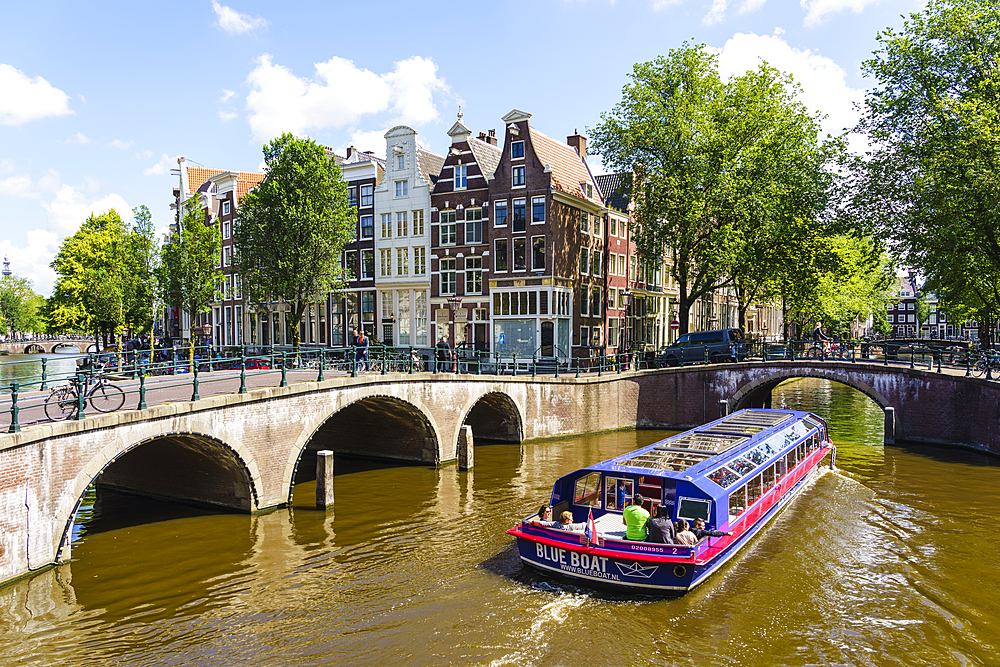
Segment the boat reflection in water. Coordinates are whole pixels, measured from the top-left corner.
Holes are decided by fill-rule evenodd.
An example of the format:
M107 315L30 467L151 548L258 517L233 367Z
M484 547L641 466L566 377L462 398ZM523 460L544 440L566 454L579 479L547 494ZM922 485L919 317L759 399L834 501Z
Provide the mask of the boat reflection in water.
M597 587L651 594L681 594L695 587L735 555L805 487L826 455L835 449L828 438L826 424L817 416L804 411L747 409L646 447L573 472L556 481L550 498L554 518L569 510L575 522L585 522L593 527L586 531L570 531L539 525L537 515L525 519L507 533L516 537L520 559L530 567ZM623 513L627 501L636 493L645 497L644 508L652 514L661 503L673 521L703 519L707 525L732 535L705 537L693 546L626 540Z

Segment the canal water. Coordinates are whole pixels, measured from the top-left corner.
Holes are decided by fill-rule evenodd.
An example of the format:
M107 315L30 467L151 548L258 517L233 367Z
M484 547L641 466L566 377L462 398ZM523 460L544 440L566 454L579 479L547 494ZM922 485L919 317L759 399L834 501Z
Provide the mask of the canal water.
M838 470L825 473L735 562L683 599L614 600L524 571L504 530L544 501L555 478L585 463L604 459L662 437L663 432L621 432L526 444L478 446L473 472L338 462L334 511L311 509L312 483L296 488L294 507L259 516L211 515L166 504L102 495L78 532L71 563L0 589L0 665L797 665L996 665L1000 660L1000 539L1000 461L974 453L937 448L882 446L882 413L866 397L849 388L818 380L801 380L775 389L773 405L811 409L828 419L839 451Z
M9 393L11 384L17 381L20 391L31 391L40 389L42 378L42 360L45 359L45 376L47 389L54 385L65 383L67 378L75 374L77 367L76 361L79 357L79 347L71 346L51 354L18 354L0 355L0 393Z

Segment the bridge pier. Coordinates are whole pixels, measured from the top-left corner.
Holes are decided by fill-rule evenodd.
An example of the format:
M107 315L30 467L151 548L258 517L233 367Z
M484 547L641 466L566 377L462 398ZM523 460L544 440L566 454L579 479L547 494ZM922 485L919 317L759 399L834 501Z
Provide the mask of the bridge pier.
M474 448L472 427L468 425L463 425L460 430L458 442L458 464L459 470L470 470L474 465Z
M316 471L316 506L319 508L325 508L334 504L334 452L330 450L322 450L317 452Z
M884 444L895 444L895 408L891 407L886 407L884 410Z

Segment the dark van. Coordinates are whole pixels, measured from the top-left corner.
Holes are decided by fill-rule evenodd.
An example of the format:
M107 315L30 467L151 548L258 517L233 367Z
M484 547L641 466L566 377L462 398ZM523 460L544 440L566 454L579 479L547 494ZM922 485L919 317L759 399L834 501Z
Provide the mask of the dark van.
M691 363L700 363L706 361L706 352L711 363L744 361L748 355L745 339L740 329L724 329L719 330L695 332L683 334L675 342L664 349L661 357L664 363L669 366Z

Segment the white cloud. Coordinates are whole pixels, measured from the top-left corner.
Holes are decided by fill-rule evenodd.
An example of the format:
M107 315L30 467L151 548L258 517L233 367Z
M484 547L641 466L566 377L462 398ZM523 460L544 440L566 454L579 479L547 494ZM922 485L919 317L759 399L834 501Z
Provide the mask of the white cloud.
M153 152L147 149L136 153L136 158L147 160L152 158Z
M857 14L864 10L868 5L877 4L880 0L800 0L801 6L808 11L803 24L810 27L820 24L828 14L840 12L848 9Z
M832 60L811 51L796 49L780 38L778 30L773 36L738 33L728 40L719 53L720 74L725 78L740 75L750 69L755 69L763 59L771 66L792 76L802 89L798 99L812 112L818 111L827 116L822 125L824 131L835 135L855 126L859 117L853 105L863 100L863 90L848 87L844 70ZM852 150L861 150L863 146L858 145L861 137L851 137Z
M0 240L0 252L11 260L11 268L15 275L29 279L32 283L33 289L40 294L46 296L51 295L56 276L54 271L48 266L57 252L62 238L53 233L43 229L34 229L26 232L27 244L22 247L16 246L8 239Z
M35 189L29 176L23 173L22 175L12 176L0 181L0 196L4 196L20 198L37 198L39 195Z
M260 17L252 17L246 14L242 14L227 6L221 5L215 0L213 0L212 5L217 18L216 25L230 34L243 34L268 25L267 21Z
M82 103L87 104L85 96L82 94L78 94L78 98L80 99Z
M346 150L348 146L352 146L360 152L370 151L377 157L384 158L386 151L386 141L384 137L389 128L370 131L356 131L352 132L350 140L347 144L335 150L335 153L342 156L346 155Z
M66 140L66 143L85 144L91 143L91 141L86 135L81 132L78 132Z
M396 63L392 71L381 75L356 67L352 61L338 57L316 64L313 79L298 77L288 68L272 63L271 57L266 54L259 57L247 80L252 91L246 96L250 125L255 139L266 141L285 132L301 135L310 130L351 126L363 116L393 110L396 114L393 123L418 124L434 120L438 115L433 99L434 92L450 90L445 81L436 75L437 66L432 60L416 56Z
M709 13L703 18L703 22L707 25L715 25L723 20L728 4L727 0L713 0Z
M112 141L105 145L109 147L123 150L131 147L134 143L134 141L124 141L117 139L115 139Z
M113 208L126 220L130 214L131 209L123 198L117 194L110 194L95 200L90 200L82 193L71 186L63 184L52 201L41 203L47 212L47 224L48 230L58 235L62 238L74 233L88 216L92 213L101 214Z
M651 6L654 11L659 11L664 9L673 5L679 4L683 0L652 0Z
M174 168L177 163L176 157L172 158L164 153L161 157L158 163L148 168L143 172L145 176L156 175L163 175L169 173L170 169Z
M12 66L0 63L0 124L17 126L27 122L51 116L60 116L76 113L67 106L69 97L65 92L54 87L39 75L32 79Z
M219 117L223 122L228 121L236 118L238 114L234 112L221 110L219 112Z
M11 173L16 170L16 165L13 159L9 158L4 158L6 159L0 160L0 174L6 174Z
M744 0L740 7L739 12L741 14L753 12L762 8L767 0Z
M238 95L235 91L223 89L222 94L219 100L220 103L226 103L235 97L238 97Z

